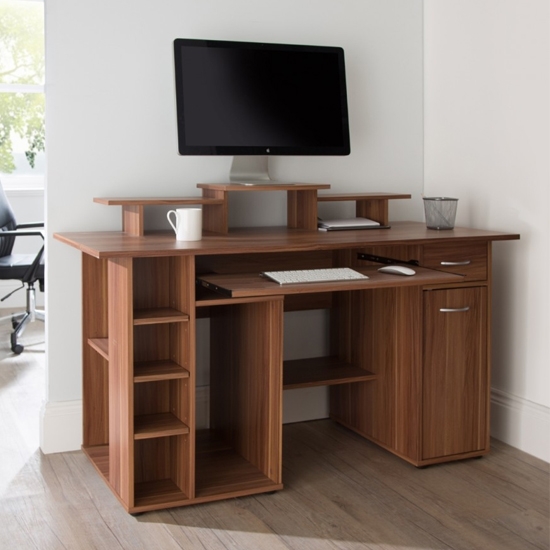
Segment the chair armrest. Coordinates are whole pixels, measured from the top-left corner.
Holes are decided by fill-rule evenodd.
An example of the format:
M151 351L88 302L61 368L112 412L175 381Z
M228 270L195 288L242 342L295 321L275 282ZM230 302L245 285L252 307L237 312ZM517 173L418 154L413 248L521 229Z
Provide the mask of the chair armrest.
M44 232L42 231L27 231L11 230L9 231L0 231L0 237L13 236L17 237L20 236L38 236L42 237L43 240L44 238Z
M31 228L44 227L44 222L42 221L40 222L32 222L17 224L16 229L16 230L24 228Z

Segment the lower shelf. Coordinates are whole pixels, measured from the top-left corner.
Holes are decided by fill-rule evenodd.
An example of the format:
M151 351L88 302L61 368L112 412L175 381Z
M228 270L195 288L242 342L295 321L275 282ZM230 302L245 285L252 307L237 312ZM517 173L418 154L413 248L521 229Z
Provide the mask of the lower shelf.
M134 489L134 505L129 508L130 512L134 513L199 503L279 490L284 486L274 482L253 465L217 438L208 430L197 432L196 450L197 449L195 476L195 495L187 495L170 479L165 479L136 483ZM109 486L109 445L99 445L81 448Z
M343 361L338 356L322 357L284 361L283 385L283 389L291 389L318 386L324 386L369 381L378 377L373 373L357 367Z
M128 510L133 513L167 508L168 507L183 506L190 503L189 497L170 479L166 479L140 483L136 483L134 489L134 506ZM109 445L97 445L99 446L82 447L83 452L86 454L96 469L101 475L114 493L109 481Z
M195 495L196 499L212 500L217 499L220 495L231 496L238 496L281 489L282 485L274 482L257 468L216 437L208 430L197 432L196 441L196 462Z
M166 507L186 505L190 500L171 479L161 480L135 484L134 505L133 511L137 512L146 510L161 509Z

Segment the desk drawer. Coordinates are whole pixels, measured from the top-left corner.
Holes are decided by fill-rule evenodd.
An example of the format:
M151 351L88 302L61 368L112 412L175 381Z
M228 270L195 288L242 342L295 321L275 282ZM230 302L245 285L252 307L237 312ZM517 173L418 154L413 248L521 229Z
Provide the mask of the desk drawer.
M488 246L486 242L475 243L467 242L451 244L437 243L425 245L423 249L423 260L422 265L425 267L449 272L464 275L468 281L477 280L486 280L488 275Z

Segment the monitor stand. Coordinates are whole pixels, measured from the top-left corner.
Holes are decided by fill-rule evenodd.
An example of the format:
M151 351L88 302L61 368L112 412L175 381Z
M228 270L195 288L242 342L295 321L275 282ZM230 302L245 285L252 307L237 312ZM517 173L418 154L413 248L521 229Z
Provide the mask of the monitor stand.
M235 155L233 159L230 171L230 183L239 184L248 186L271 185L283 184L283 182L270 179L268 167L269 158L267 155L249 156L245 156Z

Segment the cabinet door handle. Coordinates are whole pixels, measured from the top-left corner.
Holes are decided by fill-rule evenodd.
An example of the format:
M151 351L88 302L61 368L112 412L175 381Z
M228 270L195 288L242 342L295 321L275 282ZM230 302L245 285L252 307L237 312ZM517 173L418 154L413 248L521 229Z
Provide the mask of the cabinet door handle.
M438 311L445 313L460 312L464 312L469 311L470 307L468 306L461 308L440 308L440 310Z
M462 261L459 261L455 262L449 261L442 261L441 260L440 265L447 266L462 266L469 265L471 262L471 260L466 260Z

